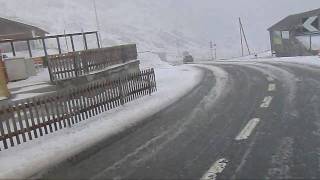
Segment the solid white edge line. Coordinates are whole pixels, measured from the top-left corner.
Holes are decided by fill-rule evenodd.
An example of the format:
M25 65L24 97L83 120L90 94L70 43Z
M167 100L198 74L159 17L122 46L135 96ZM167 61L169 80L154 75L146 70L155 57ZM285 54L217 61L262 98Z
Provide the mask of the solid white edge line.
M223 158L218 160L210 167L210 168L202 177L200 180L216 180L218 174L222 173L223 171L226 167L229 161L227 159Z
M260 121L260 119L258 118L253 118L255 119L251 119L238 135L238 136L234 139L238 141L248 139L248 138L256 127Z

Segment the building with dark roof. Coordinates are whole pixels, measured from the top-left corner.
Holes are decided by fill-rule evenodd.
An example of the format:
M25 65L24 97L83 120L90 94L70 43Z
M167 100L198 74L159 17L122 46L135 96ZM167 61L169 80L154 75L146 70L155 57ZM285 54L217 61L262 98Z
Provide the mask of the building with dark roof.
M270 33L271 47L272 51L276 56L281 57L300 56L313 55L317 54L320 49L320 29L319 25L320 23L319 18L320 12L320 8L318 9L302 13L291 15L283 19L269 28L268 30Z
M27 39L35 37L44 37L45 35L49 33L38 27L11 20L4 18L0 18L0 41L9 40L23 39ZM17 43L15 44L15 48L18 52L19 51L27 50L28 48L26 44L21 43ZM11 49L11 45L5 45L1 44L0 49L5 52L12 50ZM36 42L33 43L33 47L35 43L36 45Z

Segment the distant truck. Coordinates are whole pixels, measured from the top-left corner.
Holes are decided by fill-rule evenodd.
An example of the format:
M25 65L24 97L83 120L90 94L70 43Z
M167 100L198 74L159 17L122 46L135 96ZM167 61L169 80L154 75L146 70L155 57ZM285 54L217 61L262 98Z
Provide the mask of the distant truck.
M193 56L188 53L190 52L185 51L183 54L183 63L190 63L194 62L194 60Z

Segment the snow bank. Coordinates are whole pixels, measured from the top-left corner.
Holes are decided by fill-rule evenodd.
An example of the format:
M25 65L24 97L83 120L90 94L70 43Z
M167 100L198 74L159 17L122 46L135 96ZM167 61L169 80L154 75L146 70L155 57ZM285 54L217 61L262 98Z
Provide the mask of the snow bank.
M316 66L320 66L320 58L317 56L305 56L301 57L294 57L278 58L272 58L267 61L285 62L288 62L297 64L302 65L306 65L311 66L309 65Z
M285 63L291 63L300 65L305 66L320 66L320 57L316 56L306 56L288 57L264 57L259 55L259 57L263 57L261 58L256 59L252 58L248 57L249 58L239 58L235 59L235 61L244 62L249 62L247 61L254 62L266 62ZM223 61L226 62L228 61Z
M42 85L46 84L48 86L49 82L50 84L50 79L48 69L44 68L39 72L38 72L37 76L32 76L25 80L23 80L15 82L9 82L8 84L8 88L11 89L25 87L38 85ZM27 90L31 90L33 89L29 89ZM36 88L38 88L37 86Z
M145 54L140 56L143 67L154 67L157 79L158 91L151 96L147 96L102 114L86 121L80 123L69 129L64 129L46 136L0 152L0 179L19 179L28 177L32 175L77 153L87 148L104 139L131 127L140 121L158 112L179 99L194 88L199 82L203 75L201 70L191 66L185 66L173 67L164 62L161 62L157 56L153 54Z

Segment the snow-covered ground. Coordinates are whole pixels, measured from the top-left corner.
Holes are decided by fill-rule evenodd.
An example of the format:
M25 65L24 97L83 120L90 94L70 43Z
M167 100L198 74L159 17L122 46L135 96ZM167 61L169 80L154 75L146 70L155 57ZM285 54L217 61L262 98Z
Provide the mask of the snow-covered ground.
M302 66L320 66L320 57L318 56L307 56L289 57L282 57L280 58L271 56L270 53L264 53L258 55L258 58L254 58L254 56L250 56L242 58L234 59L232 59L232 61L245 62L249 62L247 61L254 62L264 62L283 63L291 63L296 64ZM223 62L227 62L227 59L226 61Z
M268 0L262 0L257 3L253 0L248 0L236 2L232 0L220 1L204 0L200 3L193 0L179 0L175 1L169 0L154 1L146 0L96 0L98 7L98 14L100 18L101 32L104 46L118 45L125 43L137 43L139 51L151 51L155 53L166 53L166 57L161 59L170 62L181 62L181 55L183 51L189 51L198 59L205 59L209 57L209 41L214 40L218 49L218 57L228 57L240 54L239 36L237 19L240 15L243 18L250 45L257 51L267 49L269 45L269 38L266 29L274 23L293 11L298 12L312 8L319 2L315 0L302 8L300 0L289 0L277 1L277 7ZM160 60L158 55L151 53L138 53L141 61L141 68L155 68L158 88L158 92L129 103L76 125L69 129L65 129L43 137L0 152L0 179L20 179L31 175L39 170L58 162L108 137L133 126L143 119L165 108L183 96L196 86L202 76L201 71L193 67L184 65L180 66L172 66ZM62 34L66 29L66 33L96 30L96 26L92 0L32 0L28 1L16 0L0 0L1 11L0 16L20 21L38 26L54 34ZM287 62L320 66L320 57L274 58L270 57L270 53L266 52L257 59L253 56L233 59L231 61L258 61ZM29 80L10 84L11 89L17 89L16 93L22 92L17 87L24 82L29 90L28 83L42 87L47 86L47 72L43 71L43 75L34 77ZM283 5L292 4L292 8L283 9ZM49 48L53 48L49 42ZM24 95L17 98L24 98ZM77 45L81 47L81 42ZM38 51L34 52L38 56Z
M309 65L316 66L320 66L320 57L316 56L303 56L301 57L292 57L276 58L261 59L261 61L268 61L284 63L282 62L288 62L301 65L304 66Z
M164 62L160 61L158 55L147 53L140 56L141 62L143 68L151 67L155 68L158 91L151 96L147 96L129 103L88 120L80 123L71 128L64 129L18 146L0 152L0 179L20 179L32 175L40 170L58 162L83 150L106 138L111 136L133 126L142 120L165 108L179 99L195 87L203 76L202 71L194 67L185 65L179 66L172 66Z

